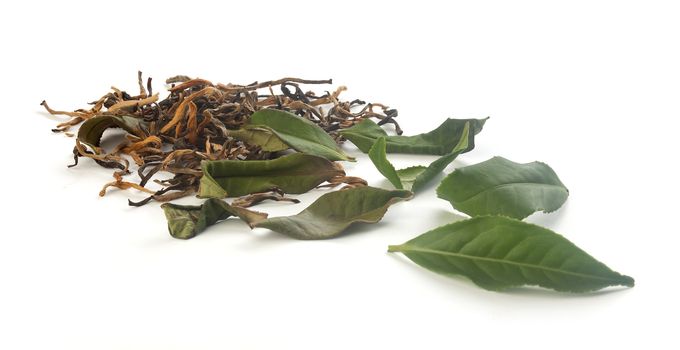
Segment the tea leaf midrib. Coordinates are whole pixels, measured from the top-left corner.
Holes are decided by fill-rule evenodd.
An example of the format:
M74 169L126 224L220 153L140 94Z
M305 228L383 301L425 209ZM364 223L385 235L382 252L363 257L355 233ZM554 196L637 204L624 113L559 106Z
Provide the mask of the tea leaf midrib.
M388 251L391 252L404 252L402 253L416 252L436 254L446 256L450 256L474 261L476 260L501 264L513 265L519 267L530 268L542 271L552 272L584 278L612 282L617 284L626 285L619 279L608 278L595 275L581 273L538 265L495 258L483 257L472 255L452 252L448 252L434 249L416 247L405 244L403 245L389 246Z
M508 183L495 185L489 188L482 189L482 190L465 199L460 199L459 202L462 203L466 202L484 193L500 189L505 187L518 186L537 186L554 187L567 193L569 192L563 186L552 184L537 183L525 182L514 182L512 183Z

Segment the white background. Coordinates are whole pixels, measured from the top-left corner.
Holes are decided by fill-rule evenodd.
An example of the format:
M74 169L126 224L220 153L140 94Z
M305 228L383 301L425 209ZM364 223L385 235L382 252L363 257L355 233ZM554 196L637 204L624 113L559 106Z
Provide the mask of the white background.
M58 1L40 3L18 2L2 4L1 25L2 227L0 253L0 349L191 349L505 348L677 348L678 282L678 175L676 169L680 87L679 11L672 1L476 1L465 4L446 2L252 1L208 3L197 1L144 3L120 1L74 4ZM126 206L126 198L142 199L142 193L113 191L101 199L96 194L112 173L86 160L69 170L73 139L49 131L61 119L49 116L38 105L44 98L56 109L76 109L106 93L111 85L135 92L137 69L154 78L154 90L162 91L164 78L181 73L221 82L247 83L290 76L318 79L333 78L336 85L348 85L347 98L358 97L399 108L399 120L408 135L428 131L447 117L491 117L477 140L477 149L454 162L447 171L500 155L521 163L539 159L551 165L571 191L567 204L553 215L536 214L529 219L561 233L616 271L636 277L636 287L583 295L568 295L528 288L499 293L484 291L466 280L439 276L418 267L402 256L385 252L388 244L399 244L434 227L460 218L447 203L434 195L435 183L411 201L393 206L380 224L357 226L342 238L317 242L296 241L262 229L252 231L236 219L221 223L188 242L169 237L164 217L156 202L140 209ZM375 186L390 188L366 157L349 144L345 148L360 161L346 166L349 174L362 176ZM256 207L272 216L298 213L323 191L300 196L302 204L272 203ZM427 163L435 157L393 156L397 167Z

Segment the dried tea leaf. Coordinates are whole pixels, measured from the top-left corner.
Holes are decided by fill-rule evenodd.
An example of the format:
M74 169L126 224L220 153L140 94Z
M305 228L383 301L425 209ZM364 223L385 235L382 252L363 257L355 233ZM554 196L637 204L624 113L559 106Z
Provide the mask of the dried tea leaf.
M366 186L331 192L322 196L300 213L292 216L271 218L255 223L253 227L264 227L297 239L309 240L326 239L338 236L348 227L355 222L376 223L383 217L389 206L397 202L410 199L413 195L410 191L400 190L390 191Z
M483 216L457 222L440 227L425 233L403 244L388 247L390 252L401 252L417 264L425 268L441 274L466 276L476 284L487 290L499 290L515 286L534 285L566 292L588 292L611 286L634 286L633 278L615 272L560 235L542 227L505 217L497 216Z
M143 139L147 136L144 130L148 127L147 123L138 117L126 115L100 115L86 120L79 128L77 137L79 141L86 144L91 147L99 146L104 131L109 128L121 128L134 135Z
M297 151L308 154L319 156L333 161L340 160L344 160L355 161L355 159L349 156L342 151L334 140L322 129L311 121L299 117L288 112L272 109L262 109L252 114L250 120L252 125L268 127L271 130L284 142Z
M364 153L368 153L373 144L381 137L385 137L386 141L386 153L393 153L444 155L452 153L454 148L459 142L459 138L466 124L469 123L470 135L476 135L481 131L488 117L484 119L448 119L435 129L429 132L412 136L388 136L386 132L374 122L370 119L366 119L352 127L339 131L340 134L352 142ZM470 151L474 146L466 148L462 153Z
M481 163L457 169L446 177L437 189L437 196L450 202L455 209L473 216L496 214L522 219L537 211L550 212L559 209L566 200L569 193L567 189L552 169L546 164L539 162L523 164L516 163L501 157L495 157Z
M303 153L295 153L271 160L262 160L244 161L234 160L202 161L203 176L200 181L199 192L199 197L212 198L237 197L255 193L268 191L274 189L279 189L286 193L298 194L307 192L325 181L337 176L345 175L344 171L325 158Z
M168 228L172 237L180 239L187 239L192 238L212 225L231 216L237 216L247 223L251 224L266 219L267 214L254 211L236 206L232 206L222 200L214 199L208 199L202 205L194 206L180 205L168 203L161 205L165 213L168 223Z
M380 137L368 152L369 157L380 172L398 189L405 189L417 192L421 189L438 174L460 154L465 151L468 151L474 148L474 134L470 134L469 122L466 122L460 136L458 138L458 143L450 153L441 157L433 162L428 166L417 166L396 170L386 157L386 137Z

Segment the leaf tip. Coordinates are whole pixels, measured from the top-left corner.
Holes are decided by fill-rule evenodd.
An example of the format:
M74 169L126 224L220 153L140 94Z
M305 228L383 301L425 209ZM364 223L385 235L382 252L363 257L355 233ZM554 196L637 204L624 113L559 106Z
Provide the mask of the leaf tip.
M622 275L621 281L621 285L626 287L630 287L631 288L635 286L635 282L634 278L631 277L626 275Z

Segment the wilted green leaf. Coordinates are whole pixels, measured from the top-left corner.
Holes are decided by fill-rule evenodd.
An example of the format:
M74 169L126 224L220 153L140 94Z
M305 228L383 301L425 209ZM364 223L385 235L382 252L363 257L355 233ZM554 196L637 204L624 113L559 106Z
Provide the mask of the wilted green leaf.
M414 193L418 191L438 174L460 154L464 151L468 151L474 148L474 136L469 133L469 122L466 122L460 135L457 137L458 143L450 153L437 159L428 166L415 166L399 170L395 170L394 166L388 160L386 154L386 142L385 137L380 137L368 152L369 157L380 172L398 189L403 189L412 190Z
M633 278L617 273L592 257L562 236L542 227L505 217L495 216L483 216L442 226L421 235L401 245L388 247L390 252L401 252L420 266L439 273L465 276L481 287L490 290L498 290L514 286L535 285L560 291L577 292L593 291L609 286L634 286Z
M252 114L250 118L251 125L265 126L272 130L279 139L297 151L322 157L331 160L345 160L354 161L355 159L347 155L342 151L334 140L322 129L311 121L305 119L284 111L272 109L261 109Z
M141 138L146 138L145 130L148 124L141 119L133 116L121 115L102 115L88 119L80 126L77 136L78 140L92 147L99 146L104 131L109 128L122 128L132 134Z
M285 150L291 148L277 136L268 128L255 125L245 125L237 130L228 130L228 135L249 144L260 146L263 151L270 152L275 152Z
M335 191L325 194L300 213L292 216L270 218L256 223L253 227L264 227L297 239L313 240L318 239L326 239L338 236L353 223L358 222L373 223L377 222L383 217L389 206L399 201L411 199L412 195L410 191L400 190L390 191L366 186L351 189Z
M386 141L386 153L428 154L435 155L445 155L452 152L454 147L458 144L460 136L466 124L469 123L470 135L476 135L481 131L488 117L484 119L448 119L435 129L427 133L411 136L388 136L383 129L370 119L366 119L356 125L346 129L338 131L339 133L356 145L363 153L368 153L373 144L381 137L385 137ZM472 149L473 145L462 151L464 153Z
M524 164L516 163L501 157L495 157L482 163L457 169L446 177L437 189L438 196L450 202L454 208L472 216L491 214L497 214L522 219L537 211L550 212L557 210L566 200L568 196L568 190L549 166L543 163L535 162Z
M192 238L210 226L231 216L237 216L247 223L250 224L266 219L267 214L254 211L239 207L232 206L222 200L214 199L208 199L202 205L194 206L189 206L166 203L161 206L165 213L168 223L168 228L172 237L180 239L187 239Z
M199 196L215 198L236 197L258 192L264 192L276 188L280 189L284 192L295 194L307 192L322 183L336 176L345 175L344 171L337 167L331 162L324 158L312 155L300 153L294 153L272 160L254 160L250 161L232 160L206 161L202 163L203 176L200 181Z

